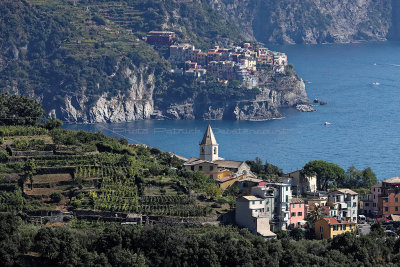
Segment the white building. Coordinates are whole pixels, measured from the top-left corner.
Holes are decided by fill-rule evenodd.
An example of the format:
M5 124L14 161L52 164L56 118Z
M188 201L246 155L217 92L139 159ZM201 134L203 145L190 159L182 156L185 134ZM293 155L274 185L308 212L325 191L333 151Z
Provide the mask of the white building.
M358 211L358 194L350 189L339 189L328 193L328 202L335 204L331 209L332 213L334 214L337 219L343 219L357 223Z
M265 200L254 196L244 196L236 200L236 211L235 216L236 222L239 226L244 227L254 234L258 234L266 238L275 238L276 234L272 233L270 228L269 219L265 213Z
M290 202L292 198L292 192L289 184L279 183L271 183L263 186L259 186L253 187L251 191L252 195L259 197L259 198L268 199L273 195L273 213L271 223L273 223L276 228L282 229L286 229L290 224Z

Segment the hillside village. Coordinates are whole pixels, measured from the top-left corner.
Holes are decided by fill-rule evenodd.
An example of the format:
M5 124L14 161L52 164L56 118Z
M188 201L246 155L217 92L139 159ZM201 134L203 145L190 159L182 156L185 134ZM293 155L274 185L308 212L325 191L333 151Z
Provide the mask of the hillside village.
M19 187L10 187L18 177L25 177L22 195L27 203L20 202L16 208L26 205L40 205L28 212L27 222L39 224L67 222L75 219L114 221L124 224L140 224L157 223L164 218L168 217L183 223L188 220L204 224L235 224L267 239L277 237L277 231L292 231L293 229L312 230L315 239L329 239L346 232L366 233L359 230L366 222L366 217L380 220L386 223L397 223L400 219L399 187L400 179L396 177L385 180L371 188L371 193L365 198L359 199L358 193L348 188L339 188L326 191L318 190L318 184L316 175L311 176L303 175L301 170L281 175L273 180L262 180L245 161L237 161L221 158L219 154L220 148L211 126L209 124L199 145L199 157L186 158L152 149L143 145L132 145L125 148L127 155L142 155L139 165L130 171L126 164L128 158L124 155L104 153L112 150L103 142L107 140L102 135L91 136L82 132L72 133L36 128L22 128L2 129L2 147L3 175L2 186L10 192L2 195L1 202L2 209L10 209L10 193ZM171 171L156 171L155 165L145 172L140 171L140 164L150 164L142 156L151 154L164 161L174 163L168 167L172 170L182 169L186 174L196 175L188 179L205 179L202 187L193 187L179 178L175 183L173 176L159 174ZM67 137L105 140L93 147L87 143L80 147L61 140ZM240 195L233 197L230 205L220 205L218 197L236 187ZM145 175L141 185L131 179L131 171ZM23 174L14 173L13 169L22 167ZM33 136L27 139L23 136L28 133ZM180 192L175 189L177 185L182 188Z
M276 73L284 73L285 67L288 63L286 54L279 52L275 52L263 47L259 47L254 44L245 43L241 46L237 46L226 48L215 46L207 51L203 51L190 44L174 44L175 33L167 31L150 31L145 39L148 44L158 46L165 46L169 47L169 56L168 60L177 67L172 72L183 75L188 75L195 78L199 78L203 76L207 73L224 83L235 80L239 81L247 88L254 88L258 86L258 75L260 70L268 67Z
M71 131L60 128L61 122L54 118L41 123L43 111L38 103L23 97L2 95L3 114L0 118L0 222L7 227L15 225L10 234L19 241L14 229L29 229L31 242L7 262L26 260L33 262L53 262L69 251L56 246L61 241L75 249L71 253L85 251L75 247L87 243L97 251L101 251L100 239L105 238L133 238L132 244L138 244L146 252L146 261L154 261L152 251L163 245L163 240L170 239L184 247L193 245L192 238L204 238L203 248L218 246L228 237L226 248L239 237L248 246L249 239L252 247L250 254L262 245L264 250L280 248L275 245L290 242L291 246L301 246L305 243L312 247L316 244L335 248L337 243L346 248L355 242L364 244L366 240L372 240L380 247L385 246L382 242L397 242L400 223L399 202L400 194L399 190L400 178L394 177L372 186L370 194L354 189L335 187L335 181L328 179L322 183L319 174L307 175L306 166L301 170L284 174L276 167L268 165L271 176L265 177L257 166L257 161L239 161L221 158L219 153L225 149L220 147L211 125L207 127L199 145L199 152L193 151L193 158L186 158L141 144L129 144L127 140L108 137L100 132ZM121 261L134 261L119 257L118 262L113 253L106 251L108 260L118 267ZM8 243L1 243L15 248L14 239L6 239ZM54 246L58 254L47 255L47 251ZM84 241L78 241L76 234L83 235ZM163 257L157 260L160 267L164 261ZM149 238L153 239L150 244L151 248L146 248ZM320 242L312 239L328 240ZM76 258L85 260L84 256ZM363 195L360 201L360 191ZM242 257L237 260L247 260Z

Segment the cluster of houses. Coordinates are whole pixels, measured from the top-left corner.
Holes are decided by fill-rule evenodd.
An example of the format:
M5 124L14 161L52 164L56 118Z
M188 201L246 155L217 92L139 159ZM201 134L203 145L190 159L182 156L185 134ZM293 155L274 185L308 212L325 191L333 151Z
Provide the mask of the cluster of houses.
M251 194L237 199L236 204L236 222L238 225L249 229L252 233L264 236L266 238L274 238L276 235L272 232L278 229L285 230L308 227L306 220L308 214L315 214L316 218L314 229L316 238L320 239L331 238L339 234L350 231L355 231L358 217L358 194L349 189L340 189L329 192L306 192L306 197L302 198L298 197L292 197L292 188L290 184L282 183L269 183L264 181L251 188ZM260 230L259 223L268 228Z
M185 159L184 167L189 170L201 172L211 179L213 179L220 184L221 188L225 189L237 182L240 189L245 195L237 199L236 204L235 217L237 225L249 229L252 233L260 235L266 238L276 238L275 230L286 230L307 227L306 216L312 213L316 215L315 230L316 237L321 239L330 238L342 233L355 231L358 218L358 194L350 189L339 189L327 192L317 190L317 176L303 176L300 171L293 172L278 178L278 182L269 182L258 179L256 175L252 173L246 162L240 161L224 160L218 156L219 147L212 129L209 124L200 144L200 158L193 158Z
M400 177L395 177L388 179L384 180L380 183L371 187L370 192L367 197L360 200L360 209L363 214L369 217L378 218L383 218L392 217L392 215L400 215Z
M249 43L245 43L241 46L237 46L228 48L224 48L217 46L205 52L200 49L196 49L194 45L190 44L173 44L174 33L165 31L150 31L146 39L149 44L168 46L170 52L169 61L174 64L182 67L172 72L193 76L191 77L199 78L207 73L221 81L226 83L232 80L239 80L246 88L253 88L258 86L258 71L257 67L265 65L270 65L276 73L283 73L287 64L287 56L283 53L271 51L267 48L255 46Z

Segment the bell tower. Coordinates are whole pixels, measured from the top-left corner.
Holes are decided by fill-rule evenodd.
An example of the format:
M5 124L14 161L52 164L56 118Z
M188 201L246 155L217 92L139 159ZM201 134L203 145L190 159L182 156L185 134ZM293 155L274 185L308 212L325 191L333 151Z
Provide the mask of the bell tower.
M214 134L210 125L208 125L207 129L200 144L200 159L203 160L210 161L214 161L219 159L218 154L218 144L215 138Z

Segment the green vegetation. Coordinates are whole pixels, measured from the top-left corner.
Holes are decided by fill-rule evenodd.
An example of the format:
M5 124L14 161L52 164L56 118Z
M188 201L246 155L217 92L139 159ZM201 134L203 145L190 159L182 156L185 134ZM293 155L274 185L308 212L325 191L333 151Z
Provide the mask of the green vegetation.
M26 97L14 95L0 94L0 126L5 125L25 125L30 126L37 125L40 121L41 117L43 116L44 112L40 104ZM4 136L7 134L1 131L0 136Z
M336 164L320 160L311 161L306 164L300 172L304 175L317 175L318 190L326 190L329 188L333 188L337 187L342 188L350 188L356 190L363 197L372 186L378 183L378 181L375 174L369 166L363 170L359 170L353 166L349 167L346 173L341 167Z
M2 141L0 147L0 174L2 178L0 185L0 211L30 212L39 209L63 208L72 210L81 208L93 210L113 211L161 216L189 217L206 216L213 212L211 205L221 197L222 191L217 184L200 173L183 170L181 161L167 153L155 148L150 149L144 146L132 146L124 139L109 138L100 132L92 133L81 131L72 131L61 129L62 123L54 118L36 126L25 126L27 115L22 112L16 113L22 126L0 126ZM9 177L3 180L3 175Z
M268 164L267 160L263 166L262 161L259 157L256 157L255 161L246 161L246 162L250 167L252 172L256 174L264 180L273 180L283 175L283 170L278 167L274 165L269 163Z
M310 161L303 167L302 172L303 175L317 175L317 182L318 190L322 190L326 191L329 187L329 185L333 183L339 186L342 185L345 179L346 175L344 170L336 164L320 160Z
M22 265L27 262L33 265L44 266L203 266L354 266L397 266L400 262L400 240L392 237L381 238L375 235L379 232L379 225L373 228L371 235L358 237L351 234L339 235L330 240L306 240L301 232L293 231L288 235L282 235L282 239L265 241L262 237L252 235L248 231L226 226L212 227L200 227L193 224L189 227L167 222L163 224L144 226L123 226L112 223L92 223L73 221L69 226L57 227L42 227L23 223L18 217L6 214L0 214L0 260L4 266Z
M45 100L43 103L45 111L56 110L65 105L65 98L79 99L83 95L87 97L89 106L106 92L108 97L116 96L119 92L125 93L131 86L127 71L137 72L140 68L142 75L139 79L146 79L150 74L155 73L157 88L164 88L160 95L164 96L171 95L165 88L174 88L168 83L174 79L168 72L169 64L163 57L165 51L154 49L141 40L148 31L165 29L177 31L177 41L190 42L202 48L208 48L218 41L225 39L236 41L241 39L239 33L208 6L207 1L168 1L153 0L149 1L115 0L108 1L98 0L69 1L55 0L6 0L0 2L0 48L0 87L3 92L16 93L24 95L35 95ZM0 108L0 118L4 116ZM184 90L190 90L187 85Z
M354 188L352 189L365 188L370 188L374 185L378 184L378 180L375 174L370 167L368 167L363 170L362 171L357 169L353 166L349 167L346 173L346 178L343 183L343 187Z

